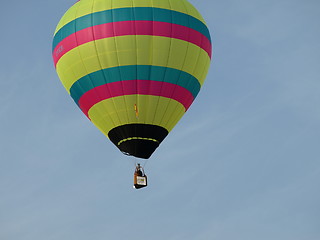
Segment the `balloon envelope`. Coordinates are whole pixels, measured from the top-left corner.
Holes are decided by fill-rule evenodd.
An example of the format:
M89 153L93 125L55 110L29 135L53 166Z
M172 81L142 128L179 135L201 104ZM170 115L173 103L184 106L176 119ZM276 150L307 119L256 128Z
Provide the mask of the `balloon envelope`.
M196 97L205 79L209 67L211 56L211 41L209 32L203 19L196 9L187 0L81 0L74 4L65 14L60 21L55 32L53 42L53 59L56 70L63 85L82 111L94 124L103 133L123 152L141 158L148 159L155 150L173 128L188 109Z

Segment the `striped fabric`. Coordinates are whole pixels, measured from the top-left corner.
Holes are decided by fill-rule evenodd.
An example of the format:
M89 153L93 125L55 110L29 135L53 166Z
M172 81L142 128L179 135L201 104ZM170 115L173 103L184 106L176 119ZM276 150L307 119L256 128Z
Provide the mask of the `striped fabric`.
M61 81L68 92L83 112L104 134L110 138L110 131L129 124L141 124L158 126L169 133L192 103L200 90L208 70L211 57L211 41L209 32L203 19L194 7L187 0L82 0L75 3L65 14L60 21L55 32L52 48L52 54L55 67ZM142 136L126 136L126 139L148 139Z

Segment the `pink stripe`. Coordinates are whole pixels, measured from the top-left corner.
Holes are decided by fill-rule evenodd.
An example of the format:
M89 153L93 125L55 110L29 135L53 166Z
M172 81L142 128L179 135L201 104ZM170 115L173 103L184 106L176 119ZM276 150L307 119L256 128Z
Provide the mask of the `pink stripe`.
M128 35L144 35L161 36L173 38L183 40L194 44L200 47L207 52L210 58L212 53L211 44L208 38L199 32L191 28L180 25L163 22L149 21L124 21L120 22L116 22L98 25L84 29L72 34L61 41L56 47L53 52L54 65L56 65L60 58L66 53L76 47L85 43L105 38Z
M109 98L121 96L126 95L131 95L138 94L145 95L160 96L173 99L181 103L185 108L187 110L193 102L194 98L190 92L186 89L180 86L170 83L156 81L146 80L128 80L126 81L122 81L114 82L99 86L90 90L84 94L82 96L79 100L79 106L83 112L88 117L88 112L90 108L99 102Z

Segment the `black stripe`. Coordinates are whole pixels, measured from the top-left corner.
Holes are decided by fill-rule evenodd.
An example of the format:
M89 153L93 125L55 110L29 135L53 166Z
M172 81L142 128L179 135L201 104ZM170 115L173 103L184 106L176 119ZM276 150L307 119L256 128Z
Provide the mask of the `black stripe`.
M108 136L113 143L119 148L119 150L126 154L134 156L140 158L148 159L164 139L168 135L168 131L164 128L156 125L144 124L127 124L125 125L119 126L109 131Z

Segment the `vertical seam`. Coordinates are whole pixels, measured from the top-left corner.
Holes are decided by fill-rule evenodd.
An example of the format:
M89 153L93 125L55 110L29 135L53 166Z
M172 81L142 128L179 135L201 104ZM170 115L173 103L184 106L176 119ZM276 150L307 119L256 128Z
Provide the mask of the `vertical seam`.
M81 3L80 1L79 4L76 10L75 15L75 26L74 24L75 30L75 39L77 47L76 48L79 54L81 62L84 67L87 74L86 75L90 81L92 86L94 86L94 85L88 70L85 64L84 63L81 53L78 43L77 34L77 25L78 13ZM89 113L90 109L89 108L87 115L91 122L91 118L89 117ZM93 87L93 89L99 97L100 98L101 98L96 90ZM80 87L80 84L79 85ZM100 113L100 110L99 111Z
M164 74L164 77L161 82L162 82L160 92L161 94L162 90L164 81L164 79L167 75L169 59L170 59L170 55L172 47L172 39L173 29L171 24L171 26L170 43L167 60L166 66ZM172 7L170 1L171 0L168 0L168 1L170 8L171 17L171 21L172 23L173 16L172 11ZM158 96L158 100L155 108L158 109L159 104L160 100L160 98L162 97ZM152 124L154 124L155 119L157 110L153 118Z
M109 90L110 93L110 91L109 86L108 86L104 69L103 70L102 66L98 50L96 44L95 32L94 31L92 27L92 32L94 45L97 56L97 59L99 63L100 68L103 75L104 81L106 86ZM104 111L106 112L102 112L102 118L104 118L104 114L105 115L107 114L111 120L114 127L116 127L114 122L113 119L108 111ZM114 108L115 109L116 109L115 105L114 100L115 99L111 98ZM93 12L94 5L94 1L96 0L93 0L93 3L91 12ZM93 24L93 13L91 18L92 26ZM120 122L118 115L117 116ZM103 101L103 105L105 105L104 103ZM109 132L111 130L110 128Z
M139 109L139 96L138 92L139 88L138 83L138 43L137 45L138 41L137 32L135 10L134 1L132 1L132 11L133 21L133 25L135 36L135 41L134 43L136 51L136 63L135 67L136 73L136 79L135 77L136 82L135 87L136 85L136 100L135 102L138 109Z
M178 83L181 79L182 70L186 62L187 56L188 55L189 47L191 43L189 42L187 42L187 47L184 58L183 63L180 68L179 77L178 75L177 81L174 85L174 88L171 95L169 99L169 103L167 104L166 109L161 120L162 125L163 124L167 124L164 122L164 118L167 112L172 101L177 101L172 99L173 95L174 96ZM190 35L190 31L189 26L190 26L189 19L189 14L184 4L185 9L187 13L188 19L188 36ZM178 105L176 105L174 112L176 112L176 110L178 107ZM170 122L170 118L168 118L168 122L167 123ZM174 10L172 9L171 9L172 11ZM183 1L182 2L184 5Z
M195 62L192 73L192 74L190 75L194 76L194 72L197 66L198 62L201 52L201 48L199 46L198 48L198 52L197 57L196 57L194 62ZM179 121L179 115L177 115L176 119L175 117L175 122L178 121ZM199 92L201 88L201 85L199 79L196 78L200 85L200 87ZM191 76L190 76L189 80L188 85L189 86L191 82L190 79L191 81ZM191 90L192 93L193 91L194 90L196 86L189 90ZM188 8L186 8L188 15L189 16L190 16L189 13ZM190 19L188 16L189 25L190 27ZM201 43L202 45L203 38L202 36L201 39ZM193 43L190 43L189 41L188 47ZM186 109L186 111L182 114L184 115L188 109ZM196 97L195 95L194 99L194 101ZM184 5L186 4L184 3L183 3ZM191 106L190 104L189 108Z
M148 85L148 89L146 95L145 93L146 109L145 118L144 123L147 123L147 119L149 118L150 113L152 113L152 110L150 109L152 106L150 97L151 98L150 94L151 90L150 91L151 84L150 80L151 82L152 71L154 71L154 37L155 39L154 32L154 27L155 15L154 4L153 0L151 1L152 17L152 35L150 36L151 42L150 50L151 54L149 56L150 61L149 65L145 66L148 70L148 78L147 80L149 81ZM152 122L153 121L150 121L150 125Z
M138 99L139 101L138 86L138 58L137 33L135 13L134 5L134 1L133 0L131 5L132 9L132 15L133 19L131 20L133 21L132 23L134 30L135 40L136 64L135 69L136 67L136 80L135 78L136 84L135 83L136 90L136 99L135 103L138 110L135 111L139 111L139 106ZM138 136L137 133L137 125L134 125L134 135ZM137 151L137 143L133 143L134 144L134 148L135 154ZM139 121L136 115L136 120L138 124ZM128 106L130 110L130 107L130 106ZM135 106L131 106L132 107L134 107Z
M118 53L118 47L116 39L117 37L114 37L115 48L117 57L116 56L118 63L118 68L120 79L122 89L122 93L124 93L123 80L121 73L120 67L120 63ZM113 5L113 1L111 0L111 7L112 11L111 12L112 16L112 20L113 32L114 36L115 36L114 19L114 12ZM123 98L125 107L127 107L126 99L126 95L123 94L122 96ZM125 122L129 123L129 118L126 108L125 110L127 117L127 121ZM121 124L122 125L123 125L122 121ZM119 118L120 120L122 119L120 118Z

